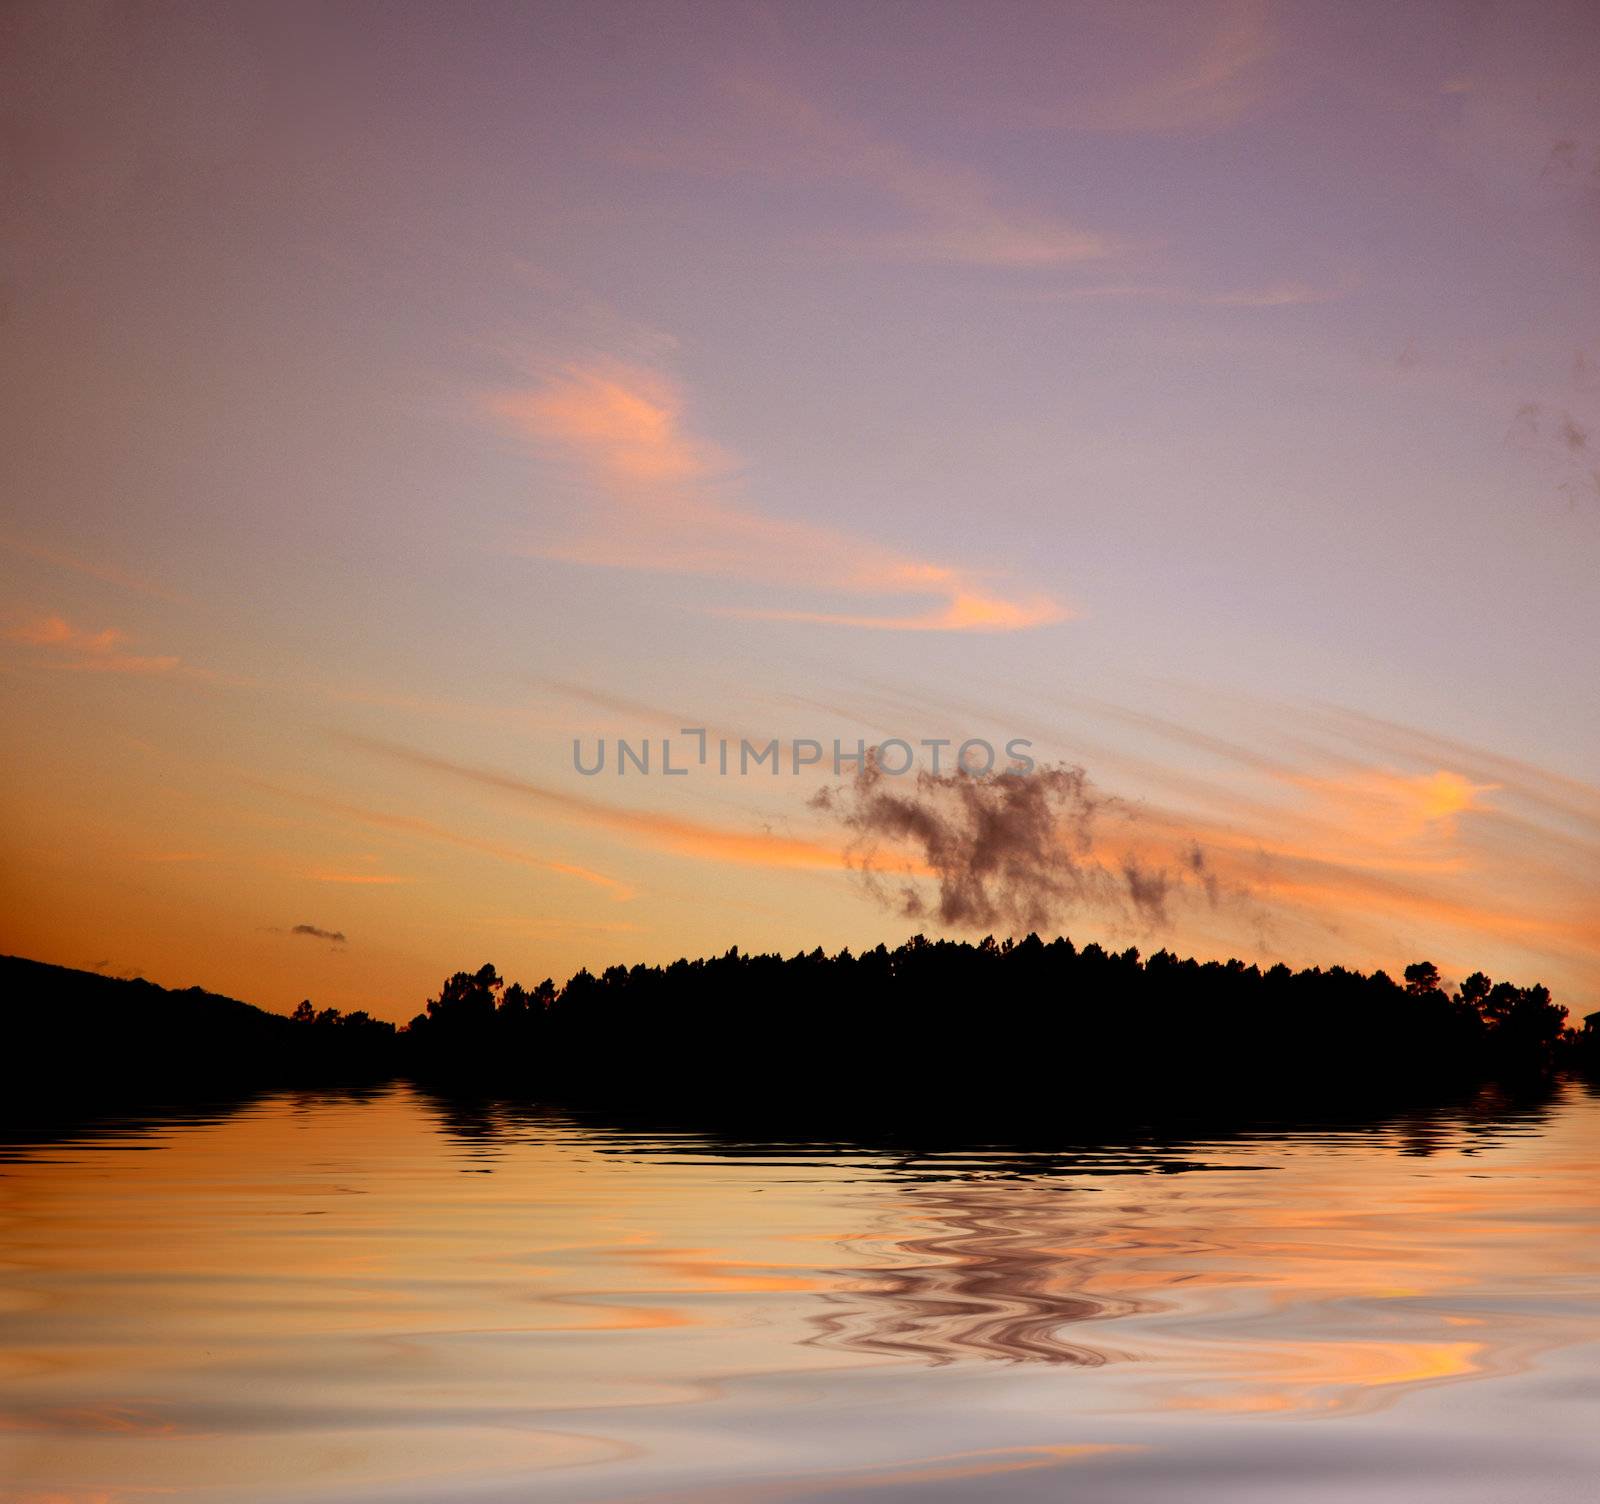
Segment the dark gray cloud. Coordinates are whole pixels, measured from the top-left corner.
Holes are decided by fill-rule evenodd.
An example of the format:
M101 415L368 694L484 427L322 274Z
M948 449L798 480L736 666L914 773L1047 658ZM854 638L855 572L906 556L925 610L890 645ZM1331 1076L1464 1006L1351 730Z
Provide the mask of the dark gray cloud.
M1506 444L1529 453L1540 464L1562 476L1556 488L1569 497L1569 506L1600 496L1600 469L1592 468L1591 427L1570 411L1544 407L1530 400L1517 407L1506 435ZM1584 391L1594 370L1581 349L1575 356L1572 373L1575 386Z
M1211 868L1199 843L1195 841L1187 856L1188 867L1193 876L1202 886L1206 894L1208 902L1212 908L1217 907L1219 900L1219 882L1216 874Z
M1001 928L1017 931L1046 929L1087 899L1110 897L1109 876L1092 859L1092 822L1104 799L1093 791L1083 769L1061 765L981 776L920 772L913 778L891 778L871 759L852 782L822 790L812 803L834 814L854 836L850 854L872 891L910 918L933 917L948 926ZM937 889L936 899L927 896L916 872L906 873L886 845L911 849Z
M1083 768L1062 764L978 776L959 772L893 777L871 759L851 782L825 787L810 802L832 816L851 834L849 858L869 893L907 918L949 927L1015 933L1059 930L1072 915L1086 910L1145 930L1169 927L1174 905L1202 893L1209 908L1250 903L1246 888L1222 883L1198 841L1146 820L1138 805L1097 790ZM1169 864L1152 859L1150 849L1172 851Z
M293 926L289 933L328 941L337 944L347 944L347 937L343 932L327 930L311 924L301 923Z
M1506 435L1506 442L1519 447L1529 447L1539 438L1542 409L1538 402L1524 402L1516 408Z
M1123 860L1122 872L1129 899L1137 913L1152 924L1165 925L1168 921L1167 901L1172 880L1165 868L1147 869L1131 856Z

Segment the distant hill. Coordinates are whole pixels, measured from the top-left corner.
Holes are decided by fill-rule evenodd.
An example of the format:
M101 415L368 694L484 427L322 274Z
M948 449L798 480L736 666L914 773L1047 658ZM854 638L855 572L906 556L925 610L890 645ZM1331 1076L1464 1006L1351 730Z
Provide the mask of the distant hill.
M196 987L174 991L140 979L119 979L8 955L0 961L0 1085L10 1098L134 1099L310 1081L389 1068L380 1051L362 1062L330 1032L301 1029L289 1017Z

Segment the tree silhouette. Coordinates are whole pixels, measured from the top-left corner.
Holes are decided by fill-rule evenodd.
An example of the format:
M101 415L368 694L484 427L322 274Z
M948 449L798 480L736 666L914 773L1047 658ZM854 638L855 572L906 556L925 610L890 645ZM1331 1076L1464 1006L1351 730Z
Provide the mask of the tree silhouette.
M872 1113L921 1120L1059 1119L1093 1113L1278 1111L1469 1088L1478 1081L1541 1078L1560 1066L1600 1067L1600 1029L1574 1033L1546 986L1521 987L1473 972L1448 996L1436 965L1423 960L1405 968L1402 981L1338 967L1299 970L1123 951L1033 935L967 944L917 935L895 949L753 955L734 948L710 958L578 972L564 984L508 985L493 964L452 974L402 1031L359 1010L348 1014L304 1000L286 1017L198 991L178 992L15 960L0 962L31 1007L14 1011L5 1028L10 1058L40 1080L116 1080L144 1086L235 1079L269 1083L410 1076L571 1100L652 1103L683 1113L780 1103L795 1111Z

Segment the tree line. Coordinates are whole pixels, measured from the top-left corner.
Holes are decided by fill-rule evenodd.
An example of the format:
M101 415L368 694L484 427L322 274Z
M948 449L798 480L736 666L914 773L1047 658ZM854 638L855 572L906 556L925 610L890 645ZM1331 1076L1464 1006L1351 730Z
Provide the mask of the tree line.
M7 957L0 973L15 1001L5 1022L15 1090L144 1090L391 1079L518 1093L554 1101L638 1105L692 1115L709 1107L774 1106L792 1115L1067 1118L1116 1110L1271 1111L1395 1100L1490 1079L1516 1081L1600 1066L1600 1037L1573 1029L1546 987L1495 982L1479 971L1448 991L1431 962L1413 964L1398 981L1384 972L1221 963L1039 939L961 942L916 936L896 948L780 955L740 952L662 965L582 969L561 985L507 983L492 965L453 974L405 1026L303 1002L288 1018L194 989L182 993Z
M1494 1077L1529 1078L1585 1063L1594 1040L1573 1030L1546 987L1495 982L1479 971L1448 992L1434 964L1417 962L1398 981L1383 972L1202 962L1161 950L1151 956L1031 936L971 943L915 937L897 948L779 955L740 952L665 965L581 970L563 985L507 983L492 965L455 973L391 1041L396 1068L421 1079L470 1080L576 1098L673 1104L781 1102L791 1107L1059 1114L1123 1104L1198 1108L1356 1100ZM338 1033L352 1021L302 1010L301 1020Z

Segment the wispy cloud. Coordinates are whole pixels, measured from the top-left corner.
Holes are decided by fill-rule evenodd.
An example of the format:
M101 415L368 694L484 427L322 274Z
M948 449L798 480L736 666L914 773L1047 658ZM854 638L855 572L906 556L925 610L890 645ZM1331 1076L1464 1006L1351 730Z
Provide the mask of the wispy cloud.
M1320 735L1349 743L1371 755L1426 764L1448 764L1473 781L1504 786L1504 798L1531 805L1547 819L1585 831L1591 839L1600 839L1600 785L1424 728L1415 727L1339 705L1322 705L1301 713L1306 723Z
M1348 291L1348 283L1320 284L1291 280L1252 287L1218 290L1206 290L1178 285L1128 282L1073 287L1051 295L1072 300L1135 301L1204 307L1265 309L1317 305L1335 301Z
M1454 836L1459 815L1484 808L1483 799L1501 787L1494 783L1479 784L1450 769L1439 769L1429 774L1405 775L1385 769L1366 769L1334 776L1296 775L1291 781L1312 795L1332 825L1357 833L1366 844L1377 847L1406 847L1428 838Z
M1045 597L1035 597L1022 601L1009 601L957 587L947 603L924 612L897 616L872 615L840 612L753 608L721 608L715 613L755 620L790 621L896 631L968 631L991 632L1021 630L1066 620L1071 613Z
M543 545L542 554L593 565L702 574L859 597L921 598L931 603L916 611L839 610L819 607L717 608L727 614L898 630L1007 631L1060 622L1072 613L1046 594L1002 595L977 573L903 554L864 539L818 525L766 516L741 504L736 463L722 449L695 434L685 420L682 394L664 375L641 367L601 363L563 367L530 387L495 393L486 400L490 414L551 456L574 466L598 487L608 505L590 509L577 535Z
M7 535L0 535L0 547L17 554L117 586L124 589L170 602L181 602L185 598L154 582L111 565L82 558Z
M841 116L828 113L800 93L745 76L729 81L729 88L755 115L779 128L792 142L810 151L816 171L876 188L903 211L908 221L903 229L863 238L857 243L878 253L905 258L1007 268L1037 268L1097 261L1112 255L1119 246L1115 239L1042 210L1007 203L992 183L975 170L922 158Z
M625 154L634 164L661 170L721 175L733 173L768 179L784 192L807 183L837 183L874 194L891 221L882 227L837 229L825 237L840 253L1003 269L1034 269L1071 266L1109 258L1122 248L1118 237L1087 227L1048 208L1019 202L981 171L914 152L774 78L743 71L723 77L724 94L738 112L737 124L709 137L636 147Z
M182 602L184 597L137 574L72 554L64 554L58 549L47 549L40 544L0 533L0 547L25 558L37 558L38 562L104 581L108 584L171 602Z
M834 842L761 830L741 830L661 813L618 806L592 797L548 788L507 773L464 764L416 750L364 737L345 737L349 744L422 770L514 798L547 813L581 825L613 831L657 848L700 859L767 867L836 870L848 865L841 847Z
M109 628L94 632L75 628L61 616L49 615L29 620L9 630L6 635L9 640L49 651L62 666L78 670L145 675L173 674L181 669L181 660L175 655L146 656L126 652L127 635L119 629Z
M51 615L30 617L5 631L5 639L37 650L36 661L76 673L103 674L129 674L149 678L185 679L207 684L236 686L252 684L253 680L186 663L175 653L137 653L129 650L133 639L118 627L105 627L93 632L74 626L63 616Z
M502 861L570 877L605 890L617 901L632 899L637 892L633 886L621 880L577 864L542 858L509 844L485 840L464 834L420 817L370 809L319 796L282 789L270 784L257 784L269 793L292 799L338 817L377 829L412 835L432 843L445 844L491 856Z
M1180 7L1119 5L1105 11L1107 34L1088 56L1125 58L1099 88L1060 91L1056 101L1027 110L1026 117L1035 125L1114 132L1163 133L1220 128L1234 124L1254 111L1269 97L1272 82L1269 65L1278 48L1277 27L1270 0L1205 0Z

